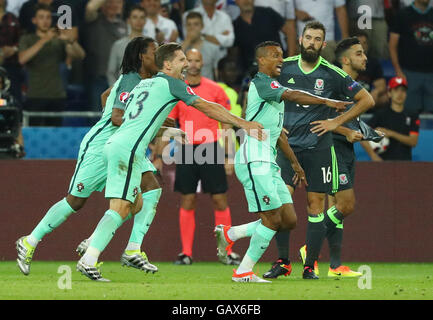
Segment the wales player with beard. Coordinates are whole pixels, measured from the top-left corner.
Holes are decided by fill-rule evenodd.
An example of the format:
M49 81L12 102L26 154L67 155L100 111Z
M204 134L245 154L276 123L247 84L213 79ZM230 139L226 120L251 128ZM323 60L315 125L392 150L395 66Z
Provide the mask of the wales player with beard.
M324 97L338 99L342 97L350 99L356 102L352 108L332 120L328 120L331 116L331 110L322 104L308 105L302 105L291 102L285 102L285 108L284 127L289 133L288 141L305 172L308 183L307 189L307 207L308 219L306 239L307 252L302 255L304 266L303 279L319 279L314 270L314 265L317 260L326 232L324 221L324 213L326 194L338 190L338 169L331 131L345 122L354 118L374 105L374 101L370 94L351 78L347 73L323 59L320 55L322 48L326 45L325 38L325 27L320 22L312 21L306 25L299 40L301 49L301 54L297 56L286 58L280 75L278 79L281 84L292 89L301 89L316 95ZM264 278L275 278L282 274L286 275L290 274L291 269L288 251L289 247L289 232L279 232L276 236L279 258L268 272L264 274ZM292 181L295 173L283 155L279 154L277 158L278 163L281 168L281 175L293 195L295 187Z

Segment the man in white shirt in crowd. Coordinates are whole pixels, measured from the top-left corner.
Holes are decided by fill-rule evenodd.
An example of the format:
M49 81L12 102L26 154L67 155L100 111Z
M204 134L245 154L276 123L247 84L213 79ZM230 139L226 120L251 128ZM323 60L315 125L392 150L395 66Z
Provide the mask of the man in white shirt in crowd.
M176 42L178 40L179 34L177 27L174 21L171 20L160 15L161 7L161 0L141 0L141 6L146 10L146 23L144 27L143 35L149 37L156 39L158 43Z
M203 17L204 27L202 33L204 39L215 44L220 47L220 58L224 57L227 53L227 48L233 46L235 36L232 21L229 15L222 10L218 10L216 6L218 0L202 0L202 4L200 6L188 11L195 11L200 13ZM185 27L187 11L183 16L184 31Z
M201 75L211 80L215 80L217 64L218 64L220 51L217 45L205 39L202 35L202 31L204 26L203 21L203 16L198 12L192 11L187 14L186 19L185 39L182 45L184 52L186 52L191 49L196 49L201 52L202 57L203 61L203 65L201 69Z

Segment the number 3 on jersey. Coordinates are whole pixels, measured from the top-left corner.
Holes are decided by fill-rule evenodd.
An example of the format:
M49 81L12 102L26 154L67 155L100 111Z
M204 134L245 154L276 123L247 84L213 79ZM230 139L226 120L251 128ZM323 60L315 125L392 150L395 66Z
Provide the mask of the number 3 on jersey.
M147 91L142 91L137 97L136 103L138 106L138 108L136 113L134 116L131 112L129 115L129 119L131 120L134 119L139 116L143 109L143 102L148 98L149 94ZM134 98L133 93L129 98L128 104L127 105L127 109L129 105L129 104L133 99Z

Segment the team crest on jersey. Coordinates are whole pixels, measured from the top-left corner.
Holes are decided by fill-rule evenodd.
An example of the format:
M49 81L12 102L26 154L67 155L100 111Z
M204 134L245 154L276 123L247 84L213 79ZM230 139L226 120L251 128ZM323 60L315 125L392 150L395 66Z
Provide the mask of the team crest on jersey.
M266 205L270 205L270 198L266 195L265 195L262 200L264 201Z
M315 86L315 90L324 90L324 80L322 79L316 79Z
M77 190L78 192L82 192L83 189L84 191L84 184L80 182L80 183L77 184Z
M123 92L119 95L119 99L122 103L126 103L129 97L129 92Z
M188 94L193 95L195 95L195 93L190 86L187 86L186 91L187 89Z
M278 81L272 81L271 84L271 88L273 89L277 89L281 87L281 86Z
M344 185L348 184L348 179L346 175L347 174L340 174L339 176L339 180L340 184Z

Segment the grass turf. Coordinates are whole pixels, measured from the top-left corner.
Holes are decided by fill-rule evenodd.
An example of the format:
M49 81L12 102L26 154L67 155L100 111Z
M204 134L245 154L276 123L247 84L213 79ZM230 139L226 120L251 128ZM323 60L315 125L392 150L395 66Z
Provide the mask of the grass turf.
M301 276L302 265L294 262L292 275L275 279L269 284L251 284L230 282L233 266L225 266L218 263L202 262L187 266L176 266L171 263L155 263L159 268L159 273L147 274L131 268L123 267L117 262L105 262L101 269L104 276L113 282L107 283L99 283L91 281L74 270L77 262L55 262L33 261L31 268L31 275L23 276L14 262L4 261L0 263L0 300L43 299L54 300L80 299L111 300L134 299L159 300L262 300L353 299L370 300L407 299L414 300L433 299L433 263L363 263L370 267L372 272L371 289L360 289L357 283L363 281L356 278L346 278L338 280L327 277L327 263L323 262L320 271L321 280L303 280ZM57 273L62 265L70 266L72 280L70 289L59 289L58 282L62 282L65 272ZM270 263L259 263L254 270L260 276L269 269ZM350 263L351 268L356 271L361 264Z

